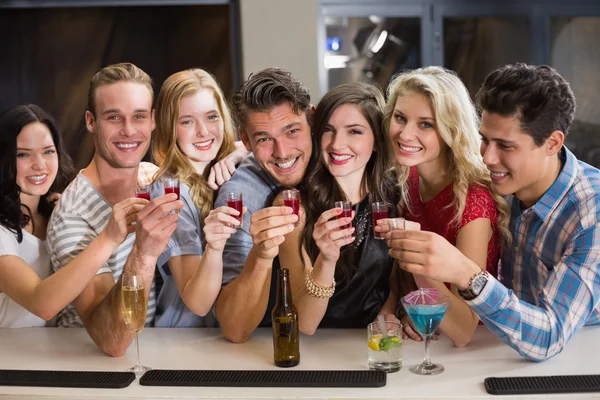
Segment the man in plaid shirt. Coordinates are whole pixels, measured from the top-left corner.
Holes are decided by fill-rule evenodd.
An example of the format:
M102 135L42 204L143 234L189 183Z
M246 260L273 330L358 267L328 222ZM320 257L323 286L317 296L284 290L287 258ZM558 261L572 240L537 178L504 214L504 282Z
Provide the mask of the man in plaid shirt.
M600 171L578 160L563 144L575 115L575 99L567 82L552 67L517 64L499 68L487 77L477 95L478 106L483 110L480 132L482 137L481 153L490 172L493 191L507 198L510 208L510 229L513 243L504 243L499 280L483 271L472 261L441 237L430 232L396 231L389 234L391 252L404 270L456 285L461 295L491 331L525 357L535 361L543 361L559 353L577 330L586 325L600 324Z

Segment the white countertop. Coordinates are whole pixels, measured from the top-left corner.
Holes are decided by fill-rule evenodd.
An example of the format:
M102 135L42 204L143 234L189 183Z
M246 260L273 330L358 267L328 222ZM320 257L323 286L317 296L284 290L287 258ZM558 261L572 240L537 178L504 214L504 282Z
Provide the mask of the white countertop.
M421 362L424 354L424 344L407 340L403 349L404 367L398 372L387 375L387 386L380 388L249 388L227 387L158 387L140 386L136 380L126 389L108 389L17 387L0 386L0 399L57 398L76 398L80 399L113 398L127 399L142 398L398 398L406 399L435 398L469 399L474 398L504 398L486 394L483 384L484 378L490 376L516 376L600 374L600 363L594 362L600 354L600 326L581 329L560 355L541 363L533 363L522 358L516 352L496 338L485 327L479 326L472 344L462 349L454 348L447 337L442 337L431 345L431 360L443 364L446 372L436 376L418 376L408 372L408 366ZM232 344L223 338L218 329L167 329L149 328L140 333L140 349L142 363L156 369L240 369L256 370L279 369L273 365L272 335L270 329L258 329L245 344ZM27 329L0 329L0 369L33 369L122 371L134 365L136 355L134 343L124 357L110 358L98 350L84 329L31 328ZM338 330L324 329L311 336L301 335L301 364L293 369L308 370L355 370L366 369L367 357L366 330ZM575 398L600 399L600 393L550 395L507 397L512 399Z

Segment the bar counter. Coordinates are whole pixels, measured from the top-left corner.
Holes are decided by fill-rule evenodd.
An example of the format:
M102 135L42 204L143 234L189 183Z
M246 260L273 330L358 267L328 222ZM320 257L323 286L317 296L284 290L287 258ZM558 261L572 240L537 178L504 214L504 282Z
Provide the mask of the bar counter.
M479 326L472 344L462 349L454 348L448 338L443 336L431 344L431 360L445 366L445 372L436 376L418 376L409 372L408 367L421 362L424 354L424 344L406 340L403 347L403 368L398 372L387 375L387 385L382 388L252 388L226 387L151 387L138 385L137 379L126 389L89 389L0 386L0 400L37 398L84 399L115 398L122 399L154 398L159 399L218 398L380 398L415 399L421 398L452 399L506 398L519 399L577 399L581 398L600 399L600 393L526 396L493 396L486 393L483 383L485 377L553 375L600 374L600 364L595 359L600 356L600 327L587 327L578 332L562 353L552 359L539 363L527 361L493 335L484 327ZM218 329L167 329L149 328L140 333L140 349L142 363L156 369L227 369L260 370L279 369L273 365L272 335L270 329L258 329L245 344L233 344L223 338ZM124 357L110 358L98 350L84 329L32 328L28 329L0 329L0 369L17 369L123 371L134 364L136 355L134 342ZM358 370L367 368L367 330L338 330L324 329L311 336L301 335L301 363L293 369L311 370Z

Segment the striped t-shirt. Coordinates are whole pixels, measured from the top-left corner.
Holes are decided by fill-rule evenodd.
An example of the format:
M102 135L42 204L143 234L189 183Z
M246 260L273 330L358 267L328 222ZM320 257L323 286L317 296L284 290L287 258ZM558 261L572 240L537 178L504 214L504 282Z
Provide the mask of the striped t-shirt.
M100 234L108 222L112 212L112 206L80 171L77 176L64 191L50 218L47 231L47 243L51 261L54 271L58 270L67 264L82 251ZM135 238L135 232L128 235L124 242L120 245L96 274L111 273L115 283L119 280L124 266L133 247ZM79 317L74 306L70 304L59 314L57 324L61 327L82 327L83 323ZM156 308L155 295L155 285L154 280L149 295L146 323L147 327L153 322ZM148 177L152 175L158 168L150 163L140 163L137 180L148 182ZM157 188L152 187L153 197L163 194L156 192Z

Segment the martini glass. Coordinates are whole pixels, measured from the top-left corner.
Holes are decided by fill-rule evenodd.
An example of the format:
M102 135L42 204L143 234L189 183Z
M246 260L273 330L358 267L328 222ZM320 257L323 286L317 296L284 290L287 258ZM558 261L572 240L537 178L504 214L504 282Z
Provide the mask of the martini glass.
M402 303L416 330L422 337L425 343L425 357L421 364L412 367L408 370L419 375L436 375L444 372L444 367L439 364L435 364L430 361L430 354L429 350L431 337L437 330L451 301L449 297L441 294L437 289L431 288L422 288L410 293L401 299Z

